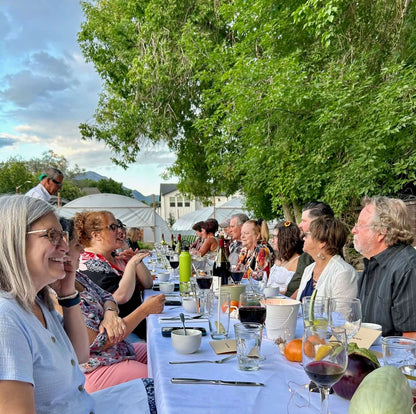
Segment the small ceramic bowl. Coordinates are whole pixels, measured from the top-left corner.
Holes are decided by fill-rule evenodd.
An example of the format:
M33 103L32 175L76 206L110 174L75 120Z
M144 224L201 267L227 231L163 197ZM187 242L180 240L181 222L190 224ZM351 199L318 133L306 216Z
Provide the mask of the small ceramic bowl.
M163 293L168 294L174 292L175 284L174 282L160 282L159 285L160 292Z
M171 332L171 338L172 344L174 348L178 353L183 354L190 354L196 352L199 348L201 344L202 332L198 330L194 329L186 329L186 336L183 329L178 329Z
M169 281L170 277L170 273L168 272L164 272L166 273L161 273L157 276L159 281L164 282L165 282Z
M382 326L378 324L372 323L361 323L361 327L368 329L374 329L372 330L382 331ZM373 345L381 345L381 335L374 341Z
M183 297L182 300L182 305L184 309L187 313L197 313L196 299L193 297Z

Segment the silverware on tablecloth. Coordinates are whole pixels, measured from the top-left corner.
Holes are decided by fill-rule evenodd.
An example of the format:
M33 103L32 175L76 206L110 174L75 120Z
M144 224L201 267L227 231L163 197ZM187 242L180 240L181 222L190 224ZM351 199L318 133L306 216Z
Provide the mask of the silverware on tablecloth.
M235 354L234 354L218 360L200 360L180 361L170 361L169 364L183 364L202 363L208 363L221 364L235 357L237 355Z
M171 382L177 384L204 384L217 385L240 386L264 386L264 384L256 382L234 381L216 380L210 379L188 378L171 378Z
M159 320L162 321L179 321L181 320L179 316L174 316L176 317L160 317ZM185 315L185 320L190 320L204 318L202 317L206 318L206 315L202 314L195 316L190 317L192 316Z

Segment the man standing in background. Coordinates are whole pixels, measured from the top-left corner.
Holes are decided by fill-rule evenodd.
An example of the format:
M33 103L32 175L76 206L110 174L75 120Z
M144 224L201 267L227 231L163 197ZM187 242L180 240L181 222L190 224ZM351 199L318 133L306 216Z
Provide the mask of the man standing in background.
M230 222L229 229L229 233L231 237L231 242L229 245L229 255L228 260L231 265L236 265L238 261L238 257L242 247L241 236L241 228L244 223L249 219L247 215L243 213L239 213L232 216Z
M41 199L49 203L51 199L51 195L56 195L62 186L64 178L63 173L58 169L51 167L42 172L42 173L39 177L39 184L28 191L25 195L35 198Z
M302 214L301 221L298 225L301 231L301 237L304 238L306 232L308 232L311 222L321 216L329 216L334 217L334 213L331 207L326 203L318 201L313 201L306 204L302 210ZM288 285L285 295L287 296L296 298L296 294L305 268L310 264L313 263L313 258L307 253L305 252L300 255L295 273Z

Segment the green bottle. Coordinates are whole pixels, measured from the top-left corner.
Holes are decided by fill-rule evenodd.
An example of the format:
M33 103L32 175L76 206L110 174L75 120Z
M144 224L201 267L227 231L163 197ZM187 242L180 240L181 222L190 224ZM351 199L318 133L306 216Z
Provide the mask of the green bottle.
M192 269L191 264L191 256L189 252L189 247L184 245L182 249L181 253L179 257L179 281L182 282L188 282L190 281ZM183 290L181 286L180 287L180 291L182 291ZM186 289L186 287L183 288Z

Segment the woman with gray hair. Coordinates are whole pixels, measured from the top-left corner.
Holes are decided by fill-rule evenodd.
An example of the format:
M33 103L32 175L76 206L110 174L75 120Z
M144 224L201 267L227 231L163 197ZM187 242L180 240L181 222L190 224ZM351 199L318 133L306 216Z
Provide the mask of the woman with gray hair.
M15 195L0 198L0 252L0 346L0 412L51 413L93 413L94 402L84 389L84 376L77 365L89 360L89 342L80 307L80 297L74 286L74 275L70 276L64 271L64 259L68 250L66 237L56 216L54 208L43 200L25 196ZM60 304L63 308L63 318L54 311L47 287L52 283Z

